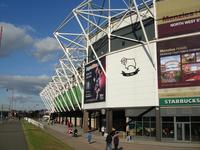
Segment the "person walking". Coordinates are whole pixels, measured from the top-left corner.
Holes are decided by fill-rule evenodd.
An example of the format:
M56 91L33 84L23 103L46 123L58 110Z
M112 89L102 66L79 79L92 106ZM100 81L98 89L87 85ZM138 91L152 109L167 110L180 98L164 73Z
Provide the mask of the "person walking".
M101 129L102 136L104 136L105 128L106 127L102 126Z
M106 138L106 150L110 149L111 150L112 150L112 137L111 133L109 133Z
M114 144L114 149L117 150L118 150L119 140L119 136L117 131L114 136L113 142Z
M89 144L93 143L92 142L92 134L90 130L89 130L87 134L87 139Z

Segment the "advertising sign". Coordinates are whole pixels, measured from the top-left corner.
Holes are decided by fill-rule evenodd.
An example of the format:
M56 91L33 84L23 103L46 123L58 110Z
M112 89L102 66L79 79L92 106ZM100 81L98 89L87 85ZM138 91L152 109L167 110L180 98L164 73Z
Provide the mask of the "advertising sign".
M84 103L96 102L105 101L105 97L106 79L105 75L102 70L99 64L98 65L98 61L95 61L91 63L86 65L85 68L85 88L84 99ZM100 59L100 60L105 70L105 57L104 57Z
M160 42L157 43L158 61L158 87L161 88L168 88L181 87L196 86L200 86L200 46L199 42L200 40L200 36L195 36L191 37L176 39Z
M160 101L160 106L178 106L183 105L181 106L188 105L186 106L191 105L200 105L200 97L183 97L179 98L161 98Z
M156 2L157 16L158 34L158 38L164 37L177 35L195 32L200 30L200 1L198 0L157 0Z

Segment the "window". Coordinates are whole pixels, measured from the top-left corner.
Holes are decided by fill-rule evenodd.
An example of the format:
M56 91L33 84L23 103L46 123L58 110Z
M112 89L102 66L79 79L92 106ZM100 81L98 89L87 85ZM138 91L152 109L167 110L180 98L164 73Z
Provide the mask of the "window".
M191 123L191 129L192 141L200 141L200 123Z
M188 117L176 117L176 122L189 122L190 120L190 118Z
M192 116L191 118L191 122L200 122L200 117L198 116Z
M162 137L165 138L174 138L174 123L168 123L164 122L166 123L162 123Z
M172 117L162 117L162 122L174 122L174 118Z
M174 117L162 117L162 137L165 138L174 138Z

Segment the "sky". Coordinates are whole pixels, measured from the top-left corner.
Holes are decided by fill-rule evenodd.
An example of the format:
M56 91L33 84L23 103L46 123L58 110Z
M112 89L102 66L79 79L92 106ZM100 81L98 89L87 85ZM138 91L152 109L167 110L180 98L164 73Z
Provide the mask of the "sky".
M49 81L54 72L54 67L58 62L58 57L62 51L53 36L55 30L69 13L71 9L77 6L83 0L0 0L0 26L3 26L3 31L0 50L0 106L8 107L13 96L15 109L26 110L42 109L44 106L42 101L39 96L39 93L42 89Z

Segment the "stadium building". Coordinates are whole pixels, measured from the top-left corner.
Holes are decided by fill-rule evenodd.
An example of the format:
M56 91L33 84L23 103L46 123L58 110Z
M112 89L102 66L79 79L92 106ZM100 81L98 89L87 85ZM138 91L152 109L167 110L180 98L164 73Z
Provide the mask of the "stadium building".
M59 63L51 82L41 91L40 95L46 107L58 118L59 122L71 121L74 125L83 127L85 131L91 128L101 131L103 126L108 133L114 129L121 132L125 135L129 134L135 138L146 138L154 140L194 142L200 140L200 46L199 42L200 38L200 1L192 0L188 4L188 0L143 0L139 1L133 0L119 0L116 2L108 0L97 1L87 0L76 7L54 32L54 35L64 52L64 56L60 58Z

